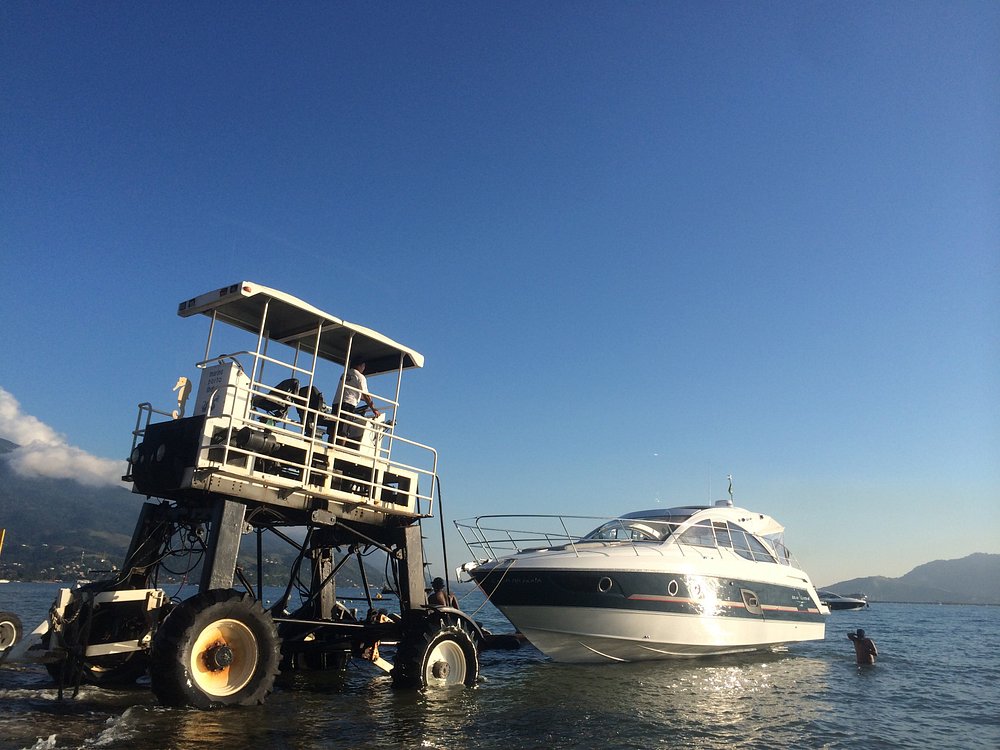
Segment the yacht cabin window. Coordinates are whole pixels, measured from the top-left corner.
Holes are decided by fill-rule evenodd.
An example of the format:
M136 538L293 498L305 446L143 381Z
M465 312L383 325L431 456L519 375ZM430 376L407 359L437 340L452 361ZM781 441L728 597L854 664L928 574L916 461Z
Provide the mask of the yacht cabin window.
M706 520L699 522L685 530L680 537L680 542L686 544L708 547L716 547L716 539L710 522Z
M719 547L724 548L733 548L733 543L727 523L724 521L717 521L713 523L716 541Z
M735 524L730 524L730 533L733 544L733 548L735 552L746 559L759 562L767 562L776 563L777 561L774 556L760 540L750 533Z

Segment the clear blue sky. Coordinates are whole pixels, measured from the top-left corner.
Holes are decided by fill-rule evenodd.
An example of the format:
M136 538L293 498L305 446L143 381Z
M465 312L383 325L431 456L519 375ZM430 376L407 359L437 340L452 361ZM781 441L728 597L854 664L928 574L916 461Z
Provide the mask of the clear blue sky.
M177 301L245 278L283 289L342 317L376 328L426 354L428 365L403 384L406 432L439 448L447 519L484 513L545 511L602 515L725 497L725 475L735 475L737 501L785 523L788 544L819 584L870 574L897 576L924 561L1000 550L1000 9L996 2L786 3L6 3L0 4L0 320L4 333L0 386L29 414L89 455L124 458L139 401L170 402L172 383L201 357L206 324L175 316Z

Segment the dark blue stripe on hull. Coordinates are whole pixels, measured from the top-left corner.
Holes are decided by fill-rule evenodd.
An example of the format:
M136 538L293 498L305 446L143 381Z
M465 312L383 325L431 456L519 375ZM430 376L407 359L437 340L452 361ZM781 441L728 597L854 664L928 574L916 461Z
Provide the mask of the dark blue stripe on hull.
M544 606L601 608L699 615L710 614L725 616L806 622L822 621L824 616L818 612L807 589L726 578L663 573L618 571L606 572L516 568L501 568L491 570L473 569L470 573L495 606Z

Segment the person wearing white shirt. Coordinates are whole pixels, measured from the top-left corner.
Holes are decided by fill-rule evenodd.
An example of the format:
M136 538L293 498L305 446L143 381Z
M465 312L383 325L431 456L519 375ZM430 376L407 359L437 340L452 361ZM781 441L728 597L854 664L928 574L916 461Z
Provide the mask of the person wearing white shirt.
M360 440L363 430L363 424L359 415L367 409L371 410L374 416L378 417L380 413L376 407L368 390L367 380L364 374L367 364L363 361L355 361L350 364L340 382L334 402L334 408L340 415L340 425L337 434L355 441ZM365 408L358 409L363 400Z

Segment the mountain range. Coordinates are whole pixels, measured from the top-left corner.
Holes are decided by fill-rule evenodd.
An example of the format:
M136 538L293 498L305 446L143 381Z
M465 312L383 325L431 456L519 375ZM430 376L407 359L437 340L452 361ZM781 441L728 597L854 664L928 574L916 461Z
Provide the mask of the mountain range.
M985 604L1000 605L1000 554L975 553L960 559L932 561L918 566L903 576L896 578L877 576L849 579L824 588L843 594L865 594L870 602L883 601L895 602Z

